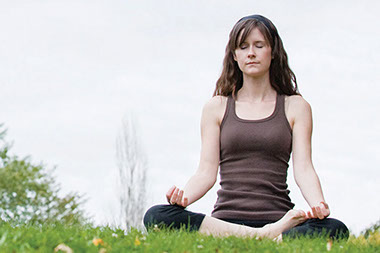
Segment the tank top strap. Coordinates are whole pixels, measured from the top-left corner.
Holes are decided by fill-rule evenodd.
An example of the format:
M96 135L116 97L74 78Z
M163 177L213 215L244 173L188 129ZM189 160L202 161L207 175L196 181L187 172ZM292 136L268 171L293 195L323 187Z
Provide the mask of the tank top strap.
M290 125L285 112L285 101L286 95L282 94L278 94L278 101L276 106L278 106L278 108L277 108L279 116L283 119L284 123L290 132L292 132L291 126Z
M233 111L234 107L233 109L234 103L234 101L232 95L230 94L227 98L227 103L224 115L222 121L220 125L220 129L222 128L224 124L227 120L227 118L231 115L233 115L232 109Z
M276 106L278 107L277 109L281 114L285 115L285 95L281 94L278 94L277 97L277 102Z

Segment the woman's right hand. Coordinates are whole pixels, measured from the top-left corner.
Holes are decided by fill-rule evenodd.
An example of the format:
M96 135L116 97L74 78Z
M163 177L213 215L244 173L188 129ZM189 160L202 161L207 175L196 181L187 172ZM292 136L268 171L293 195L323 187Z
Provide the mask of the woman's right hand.
M178 205L184 207L184 208L187 207L188 203L188 199L187 197L183 197L184 192L185 191L181 190L175 186L172 186L166 194L167 201L172 205Z

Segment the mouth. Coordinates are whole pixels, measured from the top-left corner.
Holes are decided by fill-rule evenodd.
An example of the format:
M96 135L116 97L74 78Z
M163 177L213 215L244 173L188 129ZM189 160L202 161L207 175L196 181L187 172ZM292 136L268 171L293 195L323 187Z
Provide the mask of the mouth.
M260 62L249 62L245 64L249 65L260 64L258 63Z

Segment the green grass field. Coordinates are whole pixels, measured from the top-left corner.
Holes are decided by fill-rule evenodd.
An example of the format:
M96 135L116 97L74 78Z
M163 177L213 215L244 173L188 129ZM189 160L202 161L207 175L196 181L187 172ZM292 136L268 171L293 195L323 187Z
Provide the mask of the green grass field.
M285 238L283 242L279 243L268 240L259 240L244 238L229 237L227 238L215 238L211 236L204 236L195 232L162 230L148 233L144 233L134 229L128 233L120 229L114 229L107 227L77 226L65 227L61 225L25 226L13 227L6 223L0 225L0 252L120 252L240 252L349 252L380 252L380 236L379 232L371 234L368 238L351 236L348 241L330 241L325 238L312 239L308 238L302 238L290 240Z

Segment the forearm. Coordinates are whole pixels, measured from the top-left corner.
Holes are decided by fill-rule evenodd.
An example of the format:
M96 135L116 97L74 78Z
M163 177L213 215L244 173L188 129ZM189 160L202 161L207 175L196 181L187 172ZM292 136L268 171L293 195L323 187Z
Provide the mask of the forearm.
M195 173L189 180L186 185L184 189L184 197L188 197L188 205L196 201L205 195L212 187L215 183L216 180L209 175L200 173Z
M315 168L309 168L299 172L295 175L295 178L296 182L300 189L302 194L309 205L311 207L319 205L321 201L325 202L319 178L314 169Z

